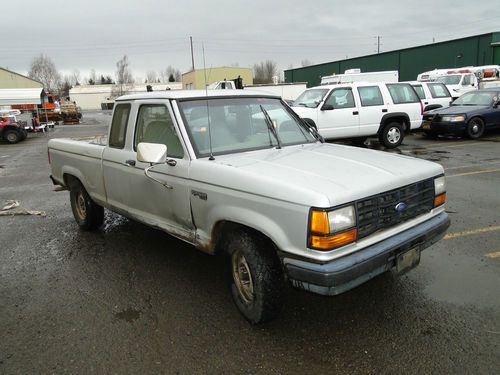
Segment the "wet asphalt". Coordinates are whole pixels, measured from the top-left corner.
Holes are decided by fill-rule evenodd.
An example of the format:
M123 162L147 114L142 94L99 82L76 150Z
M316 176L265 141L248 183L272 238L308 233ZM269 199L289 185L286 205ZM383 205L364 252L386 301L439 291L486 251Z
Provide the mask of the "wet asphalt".
M338 297L322 297L288 288L283 312L277 320L254 328L239 315L231 300L223 262L161 232L108 212L103 230L89 233L80 231L72 217L68 191L56 191L48 178L47 140L54 137L80 137L107 133L110 113L85 113L83 125L58 126L47 134L30 134L27 140L15 145L0 143L0 204L16 198L24 209L45 211L46 216L22 216L0 217L0 374L381 374L499 374L500 367L500 132L491 133L476 141L455 138L427 139L420 134L409 136L396 152L438 162L444 166L448 177L447 209L452 220L451 235L423 253L420 266L399 278L387 273Z

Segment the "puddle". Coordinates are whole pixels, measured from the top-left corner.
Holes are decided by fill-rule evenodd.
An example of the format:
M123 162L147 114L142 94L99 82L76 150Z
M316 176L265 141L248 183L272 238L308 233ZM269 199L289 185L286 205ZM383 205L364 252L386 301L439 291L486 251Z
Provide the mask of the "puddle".
M131 221L128 220L128 219L123 216L114 213L109 211L105 211L105 217L104 224L102 230L104 232L124 231L123 230L123 226Z
M139 319L142 312L141 310L137 310L132 308L129 308L116 313L114 313L115 318L121 320L123 320L129 323L133 323L135 321Z

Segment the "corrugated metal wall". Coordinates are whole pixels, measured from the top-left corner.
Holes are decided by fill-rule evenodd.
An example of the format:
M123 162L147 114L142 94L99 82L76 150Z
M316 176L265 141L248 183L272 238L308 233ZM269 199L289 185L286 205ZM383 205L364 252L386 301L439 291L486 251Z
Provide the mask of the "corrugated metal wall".
M478 65L500 64L500 46L492 46L492 43L500 42L500 32L497 32L427 45L372 55L321 64L285 71L285 82L308 82L309 87L319 85L321 76L343 73L347 69L360 68L362 72L368 72L390 70L399 70L400 81L415 80L419 73L437 68L448 68Z

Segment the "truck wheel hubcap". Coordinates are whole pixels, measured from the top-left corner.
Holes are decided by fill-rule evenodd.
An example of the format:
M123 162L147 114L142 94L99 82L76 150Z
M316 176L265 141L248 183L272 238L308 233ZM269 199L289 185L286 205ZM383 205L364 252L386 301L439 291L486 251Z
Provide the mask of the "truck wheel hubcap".
M78 214L81 219L85 219L86 217L86 208L85 199L82 193L80 191L77 195L76 200L76 209Z
M254 293L253 282L249 266L244 255L238 250L233 253L232 258L232 269L233 279L236 286L238 290L239 294L245 303L250 304L254 299Z
M17 138L16 134L12 133L9 133L7 136L8 141L13 142L17 140Z
M397 143L400 139L401 134L398 128L390 128L387 134L387 138L390 143L392 144Z

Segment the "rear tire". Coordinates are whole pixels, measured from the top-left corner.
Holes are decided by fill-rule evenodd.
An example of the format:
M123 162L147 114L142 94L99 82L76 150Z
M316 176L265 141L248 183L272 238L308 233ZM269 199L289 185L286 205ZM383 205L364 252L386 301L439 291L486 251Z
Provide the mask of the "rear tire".
M102 224L104 220L104 208L93 201L79 180L73 180L70 185L70 202L75 220L82 230L93 230L99 228Z
M476 139L482 136L483 135L485 126L484 127L484 122L481 118L477 117L473 117L469 122L466 129L466 134L468 138L472 139Z
M21 134L15 130L8 130L3 134L3 138L10 144L13 144L18 143L21 139Z
M225 245L225 249L230 258L231 282L231 292L233 300L241 314L252 324L257 324L274 319L281 312L285 284L281 265L274 249L265 239L245 231L232 232Z
M404 130L403 125L397 122L391 122L384 126L382 131L379 136L379 141L387 148L395 148L399 146L402 142L404 138Z

